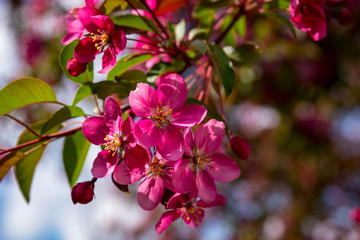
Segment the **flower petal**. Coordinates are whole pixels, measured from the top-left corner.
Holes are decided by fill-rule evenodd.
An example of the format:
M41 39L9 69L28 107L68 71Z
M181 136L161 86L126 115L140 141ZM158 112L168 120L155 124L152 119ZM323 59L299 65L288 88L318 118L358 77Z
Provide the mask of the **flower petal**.
M103 117L90 117L85 120L82 125L82 131L85 137L92 143L96 145L98 145L102 144L106 142L104 139L109 133L110 130L108 128Z
M167 207L169 209L176 209L184 207L187 203L189 199L187 194L185 194L175 193L170 199L168 202Z
M110 135L116 134L114 133L120 134L121 130L122 120L122 112L117 101L111 97L107 97L105 100L104 109L105 110L104 117L105 122L107 126L110 130Z
M217 194L217 192L215 184L213 179L211 179L206 170L197 170L196 175L197 173L196 180L196 186L198 191L198 195L202 200L206 202L210 202L215 201Z
M103 68L97 72L101 74L105 74L107 73L115 66L116 62L116 57L115 52L112 48L108 47L104 52L102 59L102 66Z
M74 53L74 58L80 62L85 63L93 61L98 53L98 51L91 37L86 37L81 40L75 48Z
M90 16L90 18L93 24L97 26L97 29L95 33L99 34L98 29L102 29L101 30L106 32L110 34L114 31L114 24L110 17L103 15L92 15L94 16Z
M185 128L184 135L185 151L184 151L187 156L189 157L193 157L194 155L193 150L195 145L194 140L193 134L190 128L187 128L186 130Z
M86 30L91 33L97 33L98 27L96 24L95 25L91 19L91 16L99 14L103 14L97 9L92 7L81 7L83 8L79 9L77 14L78 16L78 18Z
M159 177L153 177L152 176L145 178L145 179L140 185L139 184L137 197L139 205L145 210L151 210L155 208L160 202L162 198L164 191L164 187L163 180Z
M129 95L129 104L133 112L139 117L149 117L153 112L156 107L155 101L154 101L156 97L156 93L154 89L147 84L143 83L138 83L136 88L135 91L131 91Z
M207 112L207 110L205 107L198 104L194 104L190 105L185 105L183 106L172 114L173 119L171 120L171 124L179 128L193 127L203 121L203 120L206 116Z
M109 175L113 173L118 160L118 155L117 151L113 156L113 152L109 152L106 150L102 150L104 151L99 152L93 164L93 166L91 170L92 173L95 178L101 178Z
M168 106L173 110L175 110L183 106L186 100L187 96L187 89L186 84L184 80L180 75L176 74L170 74L165 77L161 79L160 84L157 91L158 97L158 102L163 106Z
M181 214L181 211L179 210L171 210L173 211L168 211L163 213L160 218L156 225L156 232L159 234L168 228L170 224L179 218Z
M226 198L223 196L219 194L218 194L215 200L216 201L210 202L208 203L201 200L198 202L197 202L196 206L198 207L205 208L221 206L225 204L226 202Z
M124 141L128 142L130 146L130 147L134 147L136 145L137 141L137 140L135 137L135 123L133 119L132 119L129 115L123 123L122 128L122 132Z
M179 129L176 128L170 125L168 125L163 133L160 143L157 146L158 153L165 159L168 160L174 160L174 161L178 160L183 157L184 149L184 139L182 134Z
M115 168L113 177L116 182L122 185L126 185L134 183L140 181L144 175L140 172L130 171L130 170L126 164L125 161L121 161Z
M120 55L126 46L127 40L126 36L122 30L115 30L112 36L113 40L113 44L115 51L117 55Z
M135 127L135 133L138 140L142 144L146 147L152 147L158 144L161 140L162 130L158 129L151 119L142 119L137 122L137 123Z
M207 165L207 169L206 169L208 173L211 178L217 181L224 182L229 182L239 177L241 172L239 167L234 160L230 157L226 155L219 153L214 153L207 157L210 158L211 164Z
M151 159L151 155L150 150L145 148L140 145L136 145L135 147L125 149L124 159L129 169L134 172L139 172L139 174L145 174L146 172L146 165L149 164L149 163Z
M178 161L174 169L174 172L172 178L172 183L173 185L179 192L184 193L190 192L193 188L193 187L195 180L195 175L194 171L192 167L193 165L189 160L184 158Z
M218 149L225 134L225 126L223 122L215 120L216 119L212 119L207 122L207 123L202 125L198 128L194 134L194 138L195 144L198 148L198 152L202 154L207 154L212 153Z

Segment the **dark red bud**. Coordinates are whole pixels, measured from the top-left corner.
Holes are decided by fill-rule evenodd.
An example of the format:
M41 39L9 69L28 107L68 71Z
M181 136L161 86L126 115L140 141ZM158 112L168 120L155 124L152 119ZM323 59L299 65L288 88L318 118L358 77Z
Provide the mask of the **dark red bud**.
M72 189L71 195L73 203L75 204L78 203L82 204L86 204L92 201L93 200L94 192L94 181L87 181L85 182L77 183Z
M357 207L353 208L350 212L350 217L353 221L358 222L360 223L360 207Z
M79 75L84 72L85 72L87 64L88 63L82 63L76 60L77 59L70 58L68 62L66 68L67 66L67 71L68 71L70 75L75 77Z
M241 159L246 160L248 159L250 151L250 147L248 142L243 138L236 136L231 136L230 143L231 148L234 154Z

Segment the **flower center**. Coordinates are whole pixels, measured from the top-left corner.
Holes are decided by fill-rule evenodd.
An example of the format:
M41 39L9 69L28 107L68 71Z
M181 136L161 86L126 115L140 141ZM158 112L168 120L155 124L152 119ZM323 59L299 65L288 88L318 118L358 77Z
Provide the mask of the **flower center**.
M151 115L151 120L154 121L154 122L158 128L164 125L168 124L169 120L173 117L171 116L172 112L172 109L170 108L165 106L161 107L158 104L157 107L156 112Z
M204 155L206 156L198 156L194 158L194 164L201 169L206 169L208 165L212 165L213 164L210 158L206 157L209 155Z
M159 162L159 160L155 157L151 163L149 164L149 168L146 175L148 175L152 174L153 176L154 177L159 176L157 177L162 177L162 173L166 165Z
M120 138L119 134L116 133L112 136L108 135L103 139L108 142L105 143L105 150L108 150L108 152L114 151L113 152L112 156L114 156L116 152L118 152L120 149L122 143L122 139Z
M105 31L101 29L97 29L98 33L94 34L94 33L89 34L92 36L93 42L95 42L95 46L99 51L103 51L103 50L106 46L108 43L110 38L109 34Z
M193 219L194 217L195 222L199 223L201 222L201 218L200 220L199 215L201 215L201 210L200 212L199 208L196 207L192 205L190 206L184 207L182 211L185 216L187 221L189 221L192 215Z
M73 8L68 12L74 16L74 18L78 18L78 14L79 8L75 7Z

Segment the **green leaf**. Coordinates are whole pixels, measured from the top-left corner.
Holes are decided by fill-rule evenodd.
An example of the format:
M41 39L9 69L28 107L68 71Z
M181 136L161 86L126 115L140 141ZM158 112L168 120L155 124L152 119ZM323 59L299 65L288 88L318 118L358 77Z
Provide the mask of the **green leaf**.
M24 155L24 153L20 151L14 151L9 153L2 158L0 160L0 183L10 169L13 166L22 159L23 159Z
M0 107L0 116L5 114L13 110L33 104L37 103L50 102L56 102L56 97L54 92L52 88L45 82L39 79L33 78L23 78L14 81L10 83L0 90L0 100L1 98Z
M116 81L119 83L131 83L146 82L146 74L139 70L130 70L125 72L118 77L116 77Z
M178 41L182 41L185 35L186 29L186 23L184 19L180 19L182 20L177 24L176 25L174 31L175 35L175 39Z
M29 196L30 192L31 185L35 169L47 145L47 142L42 142L21 148L19 151L23 152L24 154L23 158L15 166L15 175L21 191L27 202L29 202L30 198ZM34 134L27 130L25 130L20 136L18 140L18 145L29 141L37 139L38 138ZM45 123L46 122L39 122L31 125L32 129L39 134ZM59 130L60 126L58 128L54 128L48 133L53 133Z
M217 75L225 89L226 96L229 96L233 89L235 80L235 74L232 63L231 62L225 53L222 48L216 45L210 45L206 44L207 46L210 57L215 67L215 68Z
M277 9L280 10L285 10L289 8L290 2L289 0L273 0L268 2L267 2L263 4L263 8L267 10Z
M91 88L90 83L84 83L86 84L82 84L78 89L75 95L72 105L74 106L79 102L85 98L92 95L93 93Z
M120 26L125 27L129 27L137 29L151 32L160 34L159 29L154 22L150 19L144 16L140 16L131 14L125 14L127 15L122 15L112 16L111 19L113 20L114 24Z
M100 10L100 11L104 13L104 15L108 15L113 12L115 11L124 10L128 5L126 1L127 0L105 0L103 4L101 5Z
M206 39L207 35L209 31L208 29L202 28L194 28L190 30L189 33L188 37L190 41L194 40L195 39Z
M131 91L136 89L136 83L119 83L111 81L102 81L97 83L96 83L92 86L93 90L97 95L99 99L104 99L111 95L112 94L116 93L121 98L129 97L128 96L130 92Z
M59 63L60 67L66 76L71 80L77 83L81 83L90 82L93 80L93 64L94 63L90 62L87 64L87 70L83 73L76 77L70 75L68 72L66 67L68 62L70 58L74 58L74 52L75 48L79 41L80 40L74 40L74 41L67 45L63 47L64 48L60 51L59 58Z
M136 65L146 61L152 58L153 56L149 54L145 54L143 55L137 55L139 56L130 55L126 56L118 61L114 67L108 74L107 79L109 80L113 80L117 77L115 76L119 76L122 74L130 68Z
M171 63L165 62L160 61L160 62L156 64L150 69L149 70L147 74L147 81L150 83L154 83L158 77L162 75L167 72L178 72L182 70L186 65L186 63L182 60L175 60L175 61Z
M42 135L46 133L51 129L59 125L65 121L69 119L85 115L84 111L80 108L75 106L65 106L57 111L45 124L41 132L41 136Z
M236 22L233 27L235 31L239 36L244 37L246 36L247 28L247 26L246 15L242 15Z
M205 46L204 41L200 40L196 39L198 40L194 40L190 45L191 48L201 53L201 54L205 54L207 50L206 45Z
M294 26L291 22L290 19L281 14L281 12L273 11L267 11L262 14L264 15L271 18L288 27L289 30L291 35L295 38L296 35Z
M226 45L223 49L226 54L236 67L237 66L243 66L251 64L260 56L261 52L258 45L252 42L247 42L237 47L227 46Z
M78 131L78 132L71 136L66 137L63 150L63 161L66 173L71 187L74 186L81 171L90 145L90 143L83 135L82 131Z

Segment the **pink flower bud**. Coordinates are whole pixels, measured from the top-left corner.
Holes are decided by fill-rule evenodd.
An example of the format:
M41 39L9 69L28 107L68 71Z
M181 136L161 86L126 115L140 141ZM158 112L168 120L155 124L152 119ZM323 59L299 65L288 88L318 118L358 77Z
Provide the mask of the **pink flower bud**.
M75 77L79 75L84 72L85 72L87 64L88 63L82 63L76 60L77 59L70 58L66 66L68 71L70 75Z
M72 189L71 195L73 203L75 204L77 203L86 204L92 201L94 194L94 182L96 181L87 181L85 182L77 183Z
M231 136L230 143L231 148L234 154L241 159L246 160L247 160L249 156L250 148L249 143L243 138L236 136Z
M350 212L350 218L354 221L360 223L360 207L357 207L353 208Z

